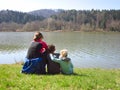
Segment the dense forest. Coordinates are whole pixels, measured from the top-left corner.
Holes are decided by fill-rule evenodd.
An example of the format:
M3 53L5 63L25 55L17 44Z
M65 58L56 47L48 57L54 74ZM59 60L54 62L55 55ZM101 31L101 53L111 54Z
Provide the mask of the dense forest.
M120 31L120 10L73 10L60 10L42 9L44 10L39 10L31 12L25 13L16 11L8 10L4 10L0 11L0 31L34 31L39 30L44 31L48 30L47 31L61 30L68 31Z

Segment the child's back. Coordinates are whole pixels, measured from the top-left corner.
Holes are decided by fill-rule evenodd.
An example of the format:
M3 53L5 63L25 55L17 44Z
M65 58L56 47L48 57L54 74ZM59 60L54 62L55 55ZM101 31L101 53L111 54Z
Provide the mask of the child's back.
M59 63L61 68L61 72L64 74L72 74L73 72L73 64L71 62L70 58L66 58L64 59L58 60L54 60L54 61Z

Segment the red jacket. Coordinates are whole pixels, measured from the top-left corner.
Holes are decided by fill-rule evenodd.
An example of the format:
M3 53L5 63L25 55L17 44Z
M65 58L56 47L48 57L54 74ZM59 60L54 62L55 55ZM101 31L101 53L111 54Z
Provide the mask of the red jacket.
M36 40L36 42L38 42L42 44L42 49L40 51L41 53L45 52L48 48L48 47L47 43L41 40Z

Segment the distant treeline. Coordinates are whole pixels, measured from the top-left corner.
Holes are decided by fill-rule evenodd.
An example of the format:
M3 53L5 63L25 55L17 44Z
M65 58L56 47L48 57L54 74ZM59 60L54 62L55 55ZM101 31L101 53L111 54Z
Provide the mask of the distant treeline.
M33 15L29 13L24 13L15 11L7 10L2 10L4 11L0 11L0 31L30 31L43 30L41 31L50 30L60 30L77 31L112 31L120 31L120 10L60 10L62 11L58 13L56 10L56 13L52 14L51 15L52 16L47 17L41 16L45 14L39 15L35 15L35 12L34 15ZM40 11L36 12L39 13L39 12ZM49 11L48 9L47 11ZM50 14L50 12L48 13Z

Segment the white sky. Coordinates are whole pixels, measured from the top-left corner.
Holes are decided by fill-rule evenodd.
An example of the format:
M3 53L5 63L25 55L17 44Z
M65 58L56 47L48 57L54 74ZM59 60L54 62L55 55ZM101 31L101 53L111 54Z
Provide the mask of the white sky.
M0 10L6 10L6 9L18 11L27 12L35 10L44 9L63 9L67 10L70 9L83 10L100 9L100 10L103 9L120 9L120 0L0 0Z

